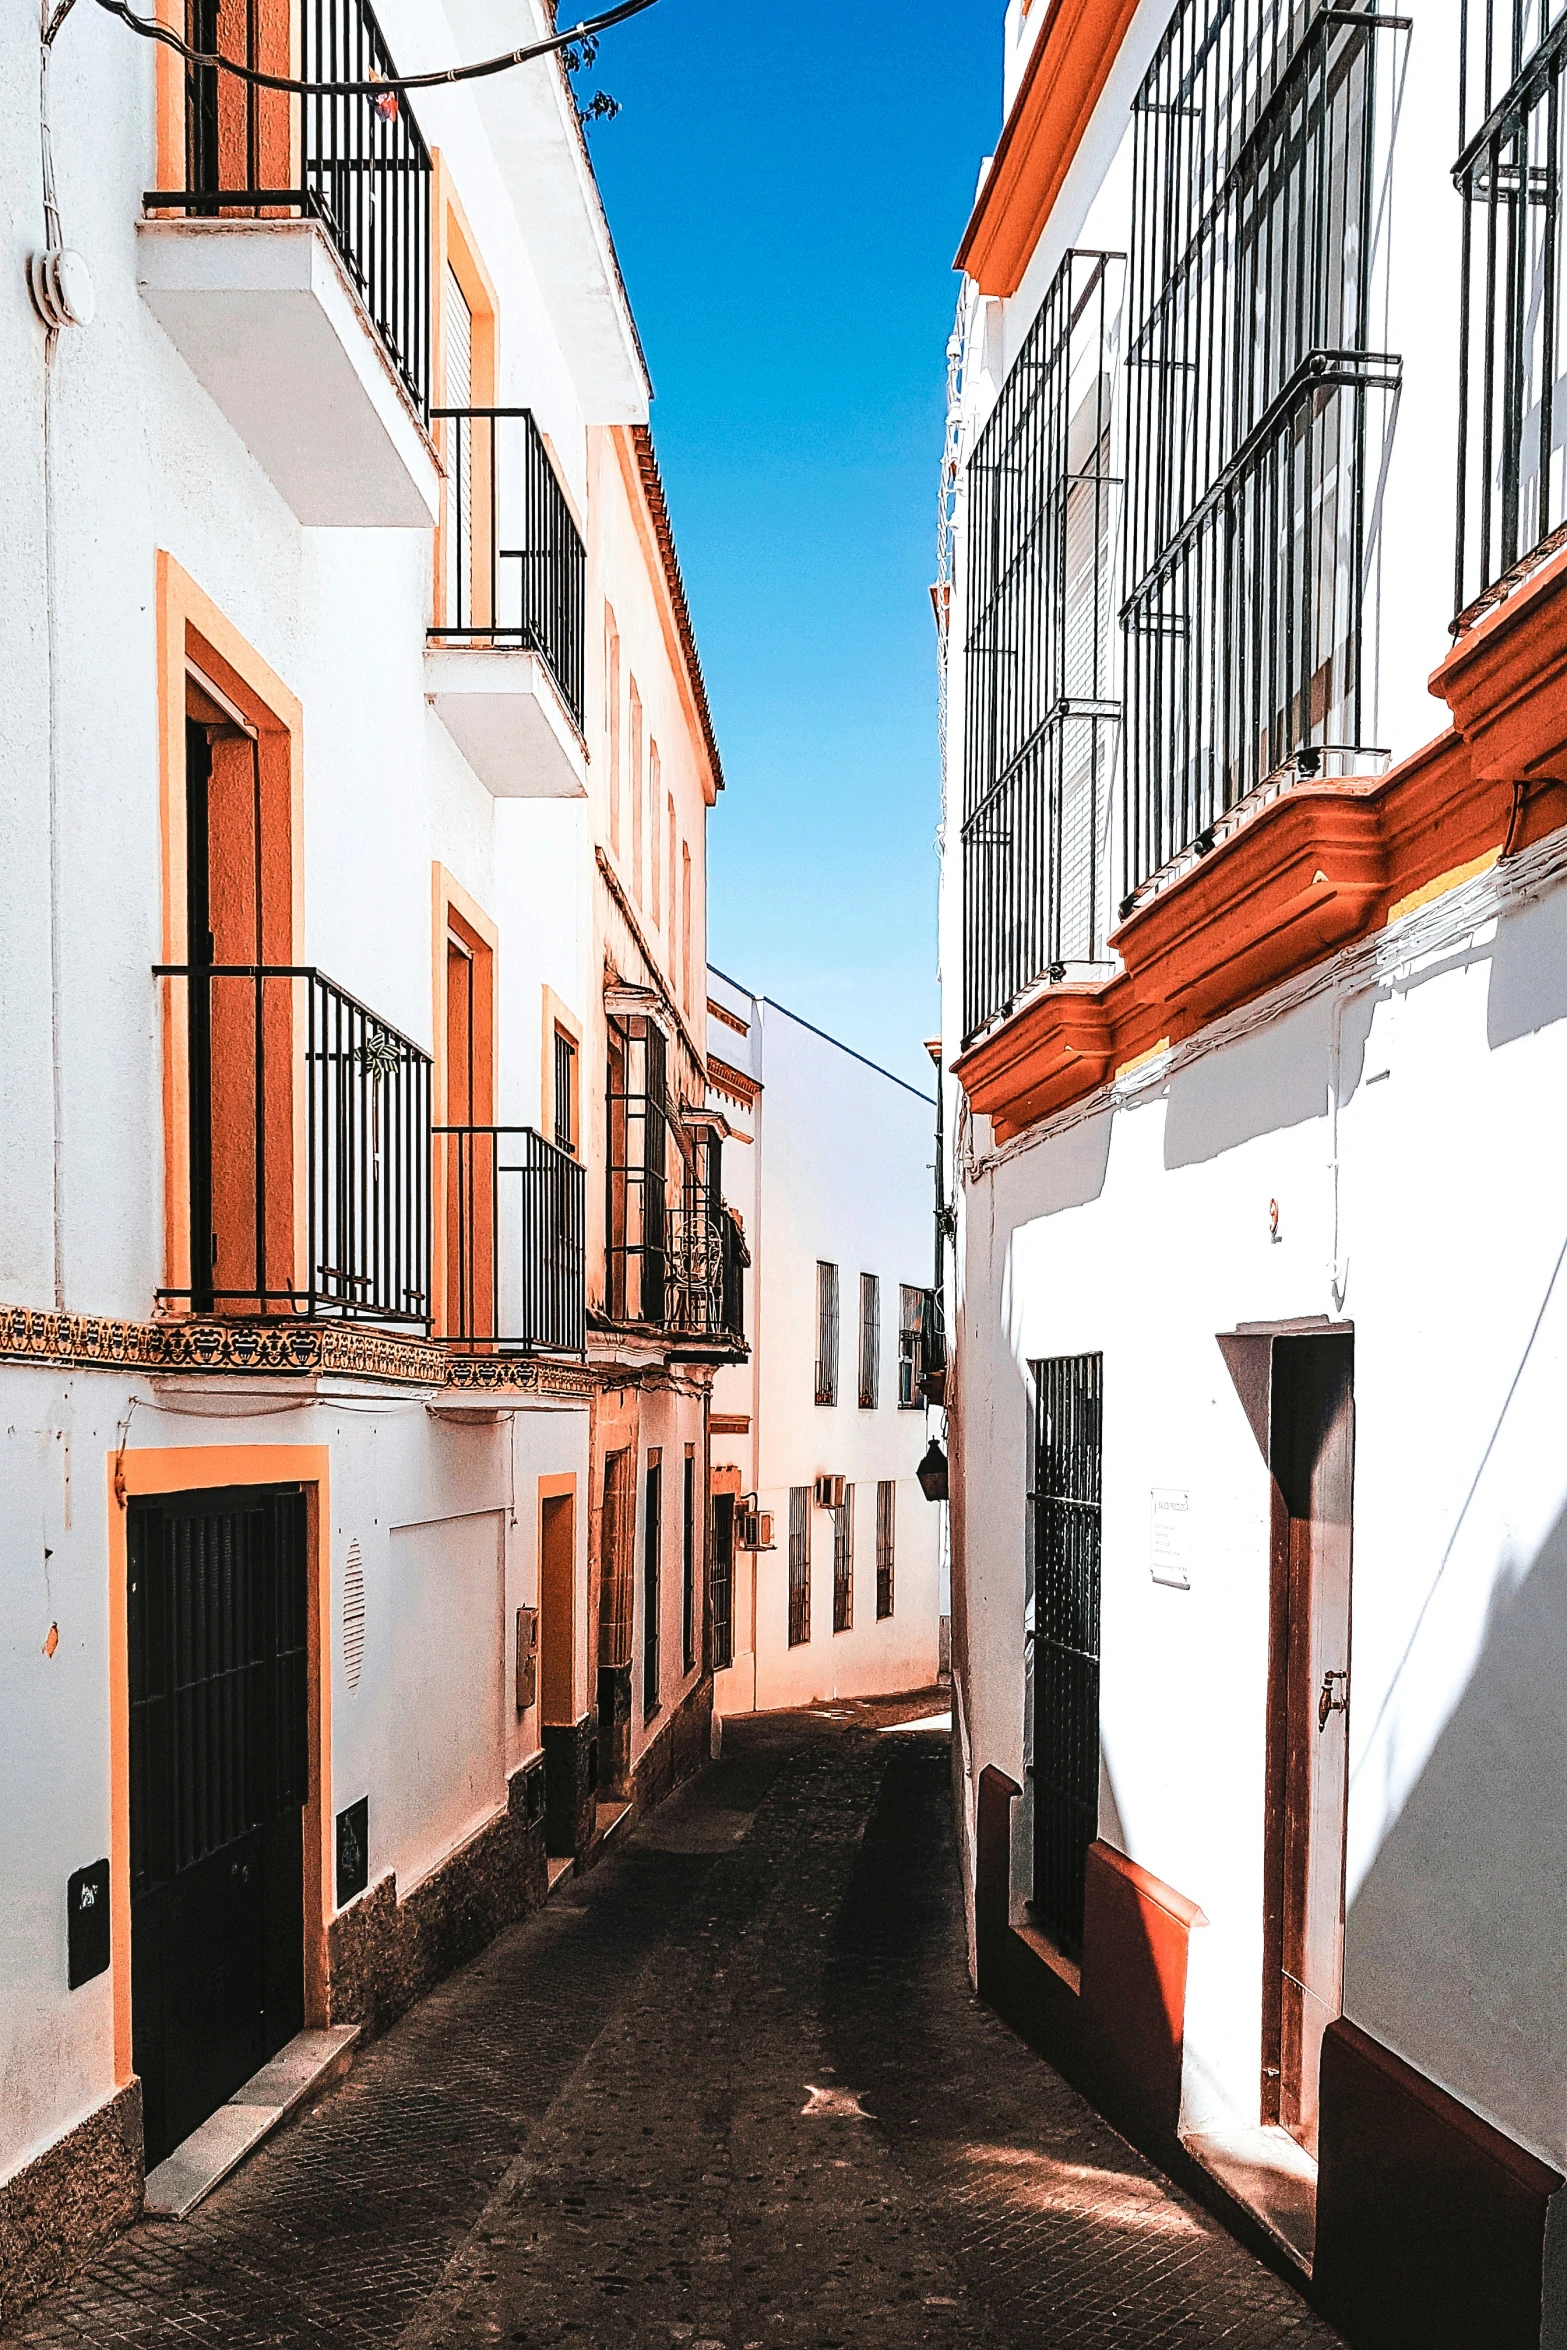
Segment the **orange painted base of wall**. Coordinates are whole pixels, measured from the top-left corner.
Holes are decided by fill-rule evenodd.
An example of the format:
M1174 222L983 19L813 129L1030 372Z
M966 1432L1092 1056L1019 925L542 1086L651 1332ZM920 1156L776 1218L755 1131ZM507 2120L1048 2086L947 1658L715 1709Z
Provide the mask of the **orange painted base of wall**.
M1081 1970L1008 1921L1014 1783L991 1765L979 1776L975 1900L976 1957L979 1994L1091 2101L1122 2134L1310 2299L1360 2350L1540 2350L1547 2208L1563 2179L1343 2017L1325 2034L1320 2081L1320 2157L1314 2266L1310 2279L1292 2266L1247 2212L1185 2150L1178 2135L1189 1934L1204 1921L1194 1905L1101 1841L1089 1848Z
M1178 2143L1188 1946L1191 1930L1205 1922L1197 1906L1101 1840L1090 1847L1086 1872L1084 1938L1080 1969L1051 1951L1042 1937L1016 1929L1009 1921L1011 1810L1019 1791L1005 1775L989 1765L980 1772L976 1905L978 1990L1130 2139L1156 2160L1185 2162Z

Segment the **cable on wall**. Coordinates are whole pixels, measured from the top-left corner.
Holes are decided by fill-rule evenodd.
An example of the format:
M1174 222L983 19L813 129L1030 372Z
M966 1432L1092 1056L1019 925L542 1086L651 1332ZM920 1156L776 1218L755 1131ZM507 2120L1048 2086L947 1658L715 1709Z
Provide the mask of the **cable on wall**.
M189 64L225 73L253 87L306 96L387 98L398 92L442 87L491 77L535 59L595 40L598 35L655 5L657 0L621 0L618 6L540 40L467 64L407 75L394 74L352 81L312 81L268 73L217 53L198 50L186 43L172 28L137 14L124 0L97 0L97 4L140 36L170 48ZM75 1L61 0L45 27L44 40L48 48Z

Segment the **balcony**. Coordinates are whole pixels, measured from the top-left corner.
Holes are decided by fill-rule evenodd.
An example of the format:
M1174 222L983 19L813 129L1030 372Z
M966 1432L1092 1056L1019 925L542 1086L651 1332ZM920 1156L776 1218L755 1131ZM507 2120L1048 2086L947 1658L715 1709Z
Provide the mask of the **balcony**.
M424 427L428 407L431 291L431 159L405 95L317 97L249 87L211 67L181 66L161 54L184 150L160 175L176 183L146 191L138 236L142 294L189 365L300 521L306 525L428 528L437 518L440 476ZM368 0L303 0L292 14L285 0L191 0L192 39L203 49L305 81L388 79L396 70Z
M188 1224L171 1249L170 1280L159 1299L195 1314L251 1318L322 1317L426 1330L430 1319L431 1194L431 1063L428 1055L318 970L277 965L197 964L156 967L166 987L171 1098L184 1106L172 1137L169 1196L188 1202Z
M477 1357L540 1353L583 1354L586 1346L585 1253L585 1171L578 1160L528 1127L462 1126L435 1128L436 1164L444 1201L447 1255L444 1336L454 1350Z
M573 513L530 410L451 408L432 415L446 475L436 615L426 655L426 692L436 712L483 785L496 797L585 797L584 690L585 552Z
M645 1190L630 1235L613 1239L608 1258L606 1293L608 1318L615 1323L650 1326L674 1341L673 1353L692 1359L729 1359L745 1350L743 1275L751 1260L735 1214L727 1207L714 1211L699 1201L672 1208L654 1207L654 1194Z

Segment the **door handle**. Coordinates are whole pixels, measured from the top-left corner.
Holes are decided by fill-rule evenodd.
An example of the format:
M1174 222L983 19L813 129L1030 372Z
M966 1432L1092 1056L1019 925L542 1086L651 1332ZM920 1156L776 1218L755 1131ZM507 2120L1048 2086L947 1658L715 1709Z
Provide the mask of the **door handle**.
M1331 1714L1336 1711L1347 1711L1348 1695L1348 1671L1329 1671L1324 1673L1317 1711L1319 1733L1324 1730ZM1333 1687L1335 1682L1343 1684L1342 1694L1335 1697Z
M250 1864L236 1861L231 1866L231 1878L242 1884L248 1884L250 1877Z

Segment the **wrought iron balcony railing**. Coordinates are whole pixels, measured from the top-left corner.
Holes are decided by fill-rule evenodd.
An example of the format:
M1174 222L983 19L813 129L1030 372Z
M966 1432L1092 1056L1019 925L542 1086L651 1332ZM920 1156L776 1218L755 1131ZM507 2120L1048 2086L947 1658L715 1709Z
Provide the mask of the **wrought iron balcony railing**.
M744 1345L744 1268L751 1262L738 1221L728 1207L716 1212L704 1203L667 1207L650 1192L645 1198L640 1239L610 1245L605 1302L610 1320L645 1324L686 1337L700 1337Z
M444 1174L447 1268L444 1338L461 1351L479 1354L522 1352L582 1353L586 1343L585 1262L585 1172L578 1160L528 1127L466 1126L436 1127L437 1166Z
M441 609L429 635L438 641L516 645L535 651L545 661L579 729L584 723L585 551L575 520L532 414L525 408L440 408L431 412L447 476L443 560L439 588Z
M1115 587L1122 483L1114 465L1114 402L1125 258L1114 253L1075 250L1064 257L969 461L968 573L971 616L965 653L964 876L964 1033L969 1037L1041 980L1092 975L1105 967L1108 914L1108 821L1121 718Z
M325 1316L425 1328L430 1318L431 1172L431 1063L426 1053L316 969L292 966L197 964L155 967L169 990L169 1039L175 1095L186 1094L190 1274L158 1294L197 1313L256 1316Z
M1374 664L1362 655L1372 568L1366 553L1380 459L1402 374L1398 355L1381 350L1386 239L1375 232L1408 19L1353 6L1283 0L1180 0L1134 103L1132 234L1127 302L1123 914L1184 859L1205 854L1232 813L1331 760L1348 772L1376 772Z
M428 410L431 300L431 160L405 93L353 96L300 95L249 86L213 67L191 64L185 68L185 187L148 190L146 208L221 219L303 217L319 221L328 232L403 385L423 417ZM185 36L192 48L262 70L314 83L391 79L396 69L369 0L191 0L185 0Z

